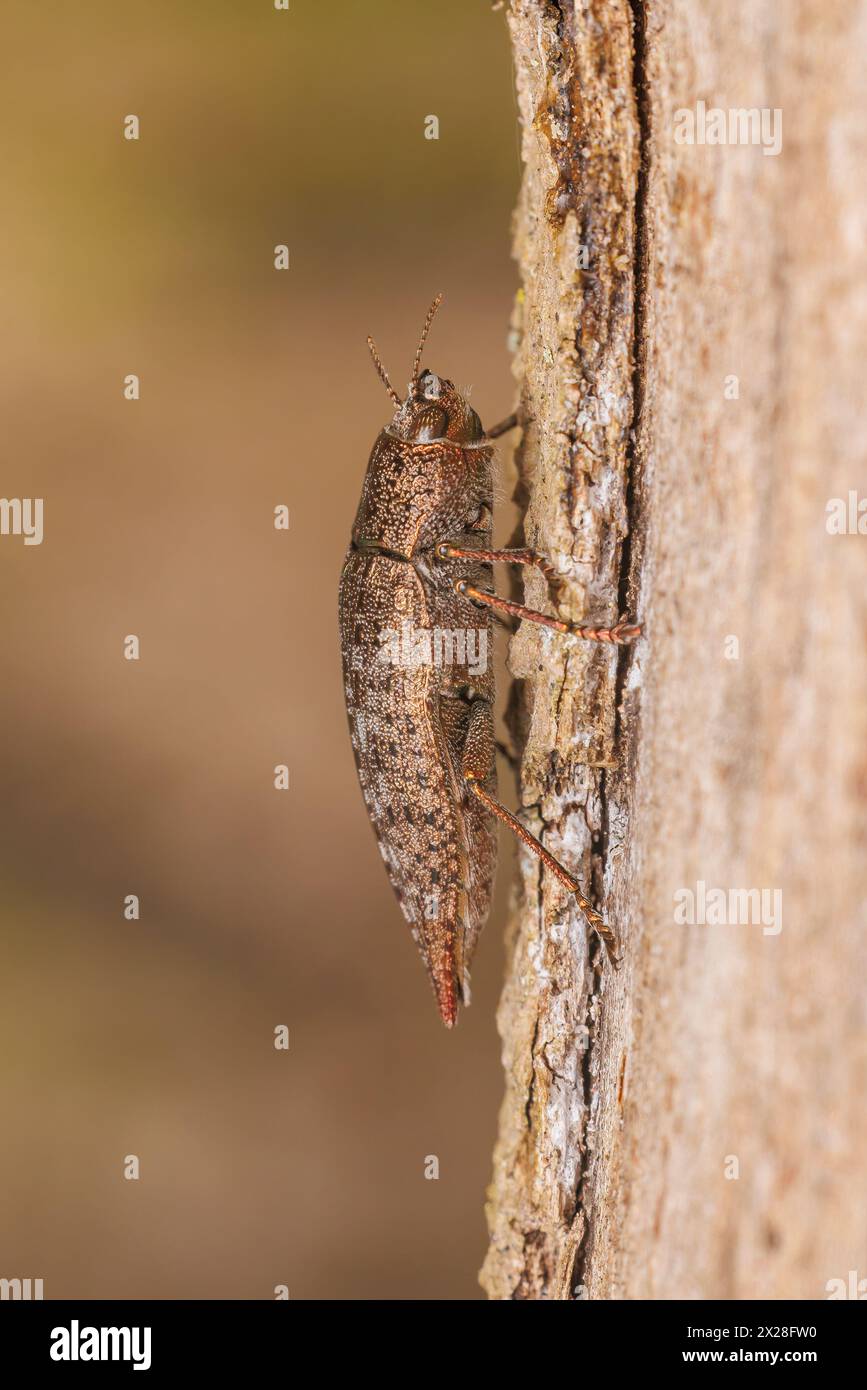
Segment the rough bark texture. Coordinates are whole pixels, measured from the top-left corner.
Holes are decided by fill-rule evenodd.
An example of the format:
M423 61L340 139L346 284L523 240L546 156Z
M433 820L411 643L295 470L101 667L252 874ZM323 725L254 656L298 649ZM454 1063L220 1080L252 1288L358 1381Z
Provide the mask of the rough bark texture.
M491 1243L481 1282L493 1298L827 1298L827 1281L867 1267L865 1192L864 861L867 788L867 536L828 534L828 499L867 495L861 380L867 356L865 90L860 67L867 25L859 0L563 0L514 0L510 12L525 166L515 239L523 280L516 367L528 422L519 459L526 538L562 567L564 615L589 621L637 615L646 636L620 654L524 626L511 644L510 665L520 683L512 714L524 745L522 792L527 822L587 883L622 939L622 968L613 973L565 891L526 854L500 1017L506 1085L488 1209ZM710 106L781 109L783 150L676 143L675 112ZM702 881L710 888L782 890L782 930L774 935L760 924L682 925L675 920L675 894ZM526 575L527 602L548 602L542 579Z

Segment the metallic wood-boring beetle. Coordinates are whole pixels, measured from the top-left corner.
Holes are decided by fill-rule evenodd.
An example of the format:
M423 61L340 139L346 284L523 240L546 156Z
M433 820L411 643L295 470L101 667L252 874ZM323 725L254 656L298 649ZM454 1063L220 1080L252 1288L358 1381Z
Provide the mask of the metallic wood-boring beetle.
M340 583L339 611L346 700L352 743L363 796L393 887L426 966L444 1024L455 1025L459 1003L469 1003L469 966L490 906L496 860L495 818L502 820L538 856L576 898L582 912L616 962L615 937L573 877L496 798L493 666L488 661L495 610L592 641L622 644L635 639L641 629L621 619L614 628L578 627L498 597L493 591L493 563L535 565L553 582L554 569L532 549L492 550L493 440L518 424L515 415L485 433L478 416L452 382L420 367L422 352L441 294L428 310L405 400L394 391L371 338L367 341L377 372L397 409L373 446Z

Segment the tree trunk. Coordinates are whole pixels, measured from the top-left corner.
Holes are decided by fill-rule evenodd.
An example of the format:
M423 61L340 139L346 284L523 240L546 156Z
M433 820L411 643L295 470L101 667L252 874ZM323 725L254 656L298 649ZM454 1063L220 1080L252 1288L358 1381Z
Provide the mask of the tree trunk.
M491 1298L822 1298L854 1268L867 1277L865 1192L864 861L867 784L867 535L858 533L858 501L867 495L861 414L867 348L865 90L861 69L867 14L861 0L514 0L509 14L526 165L515 231L523 282L516 366L526 424L518 462L526 541L553 558L562 575L562 616L602 624L627 611L645 627L634 648L595 647L524 624L511 645L514 726L524 749L521 779L525 821L586 884L620 938L622 966L614 972L566 891L526 853L499 1017L506 1081L488 1210L491 1243L481 1280ZM730 108L766 109L765 127L727 123ZM551 603L541 576L526 574L527 603ZM713 107L726 111L727 143L709 143ZM844 502L846 534L835 534L833 498Z

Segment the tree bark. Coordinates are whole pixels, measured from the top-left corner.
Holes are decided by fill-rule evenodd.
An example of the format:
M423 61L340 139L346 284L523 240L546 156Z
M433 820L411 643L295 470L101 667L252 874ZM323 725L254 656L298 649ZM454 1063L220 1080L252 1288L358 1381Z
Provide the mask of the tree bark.
M830 533L830 500L866 496L860 381L867 356L865 90L860 67L867 17L861 0L513 0L510 15L525 166L515 237L524 288L516 312L524 436L518 459L524 537L559 566L563 617L606 624L625 611L645 628L633 649L598 648L524 624L511 643L512 723L524 749L521 782L525 821L585 883L621 939L622 968L613 971L567 892L525 852L499 1019L506 1080L488 1209L491 1242L481 1281L491 1298L820 1298L853 1268L866 1277L864 848L867 841L867 535ZM759 143L681 144L675 137L678 111L713 107L779 110L783 148L771 155ZM722 923L684 925L689 889L700 917L702 884L725 893ZM551 603L541 576L525 575L527 603ZM735 889L767 890L765 898L733 899Z

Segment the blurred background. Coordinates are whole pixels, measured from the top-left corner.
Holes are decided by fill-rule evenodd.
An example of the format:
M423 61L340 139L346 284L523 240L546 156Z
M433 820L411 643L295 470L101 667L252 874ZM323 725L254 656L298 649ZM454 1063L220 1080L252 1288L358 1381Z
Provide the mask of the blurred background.
M3 496L44 498L44 544L0 537L2 628L2 1093L0 1277L43 1278L46 1298L272 1298L279 1283L295 1298L480 1297L476 1274L486 1246L483 1205L502 1084L494 1014L502 976L501 928L515 851L503 843L497 906L475 961L473 1006L450 1035L439 1022L427 978L389 888L356 782L342 701L336 618L336 587L370 447L391 408L366 356L369 331L402 390L429 300L446 292L425 360L466 388L485 423L514 405L506 336L516 282L508 234L521 169L505 19L484 0L301 4L277 12L271 0L45 8L20 1L7 7L0 129L6 196L2 366ZM290 767L290 792L274 790L274 766ZM289 271L274 270L274 246L289 245ZM289 532L273 529L276 505L290 507ZM124 919L126 895L140 896L141 920ZM140 140L123 139L124 117L139 116ZM124 377L140 376L140 400L124 399ZM124 660L126 635L139 636L141 660ZM273 1048L277 1025L289 1026L289 1052ZM140 1158L140 1180L123 1179L128 1154ZM439 1157L440 1180L425 1180L425 1156ZM425 139L426 116L439 118L439 140ZM506 455L500 493L512 491ZM498 540L511 528L501 507Z

